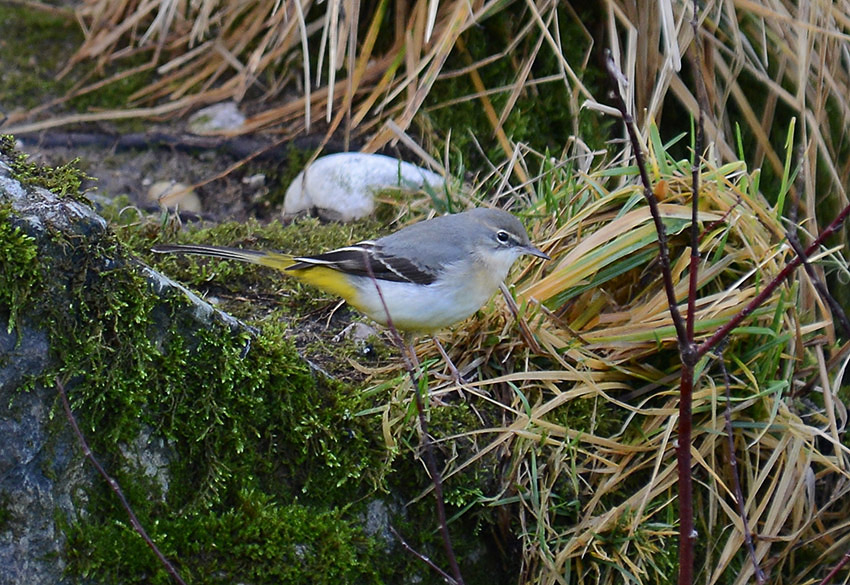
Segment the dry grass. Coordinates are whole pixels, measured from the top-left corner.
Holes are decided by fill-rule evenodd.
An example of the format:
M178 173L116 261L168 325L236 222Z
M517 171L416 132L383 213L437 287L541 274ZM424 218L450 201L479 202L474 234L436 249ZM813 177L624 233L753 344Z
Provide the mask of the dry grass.
M625 182L618 181L615 163L585 174L553 173L564 203L536 236L554 259L549 267L537 263L518 276L517 298L545 302L546 311L529 302L525 316L543 351L530 357L503 300L497 300L492 310L451 337L457 366L483 358L483 380L464 389L470 405L498 424L445 439L445 443L475 441L474 456L447 464L446 483L481 464L502 469L500 489L483 497L481 505L510 507L520 527L525 561L523 583L658 583L672 578L676 560L676 469L674 448L678 410L678 361L675 336L655 263L654 234L647 209L634 186L636 169L626 169ZM836 370L828 371L826 355L835 350L830 315L816 302L811 283L802 271L735 332L724 355L730 373L735 450L749 523L756 536L758 562L775 583L804 583L834 561L850 537L845 517L850 511L849 449L842 443L848 413L837 395ZM782 241L782 225L775 208L752 190L753 176L739 163L705 168L702 175L700 292L696 330L703 339L739 310L794 254ZM693 447L702 583L749 583L753 566L746 555L734 493L724 421L724 380L713 356L698 365ZM689 224L690 166L661 152L651 160L664 201L662 212L671 234L679 233ZM687 238L672 237L674 273L683 308L687 281ZM388 409L386 436L398 434L409 397L405 390ZM436 397L451 396L453 387L436 389ZM823 253L845 263L834 249Z
M563 60L560 75L536 80L531 72L542 46L560 53L556 4L550 0L529 1L515 43L529 35L536 40L531 51L517 59L513 46L457 71L443 71L449 52L463 49L462 34L505 6L501 0L449 2L422 0L409 3L378 0L365 7L355 0L258 2L178 2L170 0L86 0L76 12L87 38L68 65L94 60L103 68L142 54L150 60L105 80L78 87L71 95L84 94L137 72L155 70L155 81L130 97L127 109L79 114L23 124L26 114L11 118L10 132L30 132L73 123L133 117L158 117L180 115L204 105L228 99L243 100L251 89L254 102L262 105L238 133L275 129L288 137L318 129L328 134L341 133L346 141L354 137L366 141L365 151L376 151L409 129L437 79L469 74L480 93L463 99L480 99L508 158L515 146L501 127L520 93L533 86L537 92L545 84L569 87L569 108L577 113L582 100L591 96L571 64ZM516 83L496 90L510 94L507 106L497 112L478 74L478 69L498 59L508 59L517 72Z
M719 160L730 162L745 156L750 168L767 168L780 177L784 171L784 135L789 115L798 118L798 143L806 147L803 165L806 181L802 208L808 218L816 218L822 199L816 195L831 192L841 207L848 203L846 187L850 170L845 142L850 123L850 71L847 48L850 7L842 3L798 3L781 0L726 0L700 3L699 39L705 56L701 67L708 86L709 115L706 128ZM693 40L691 3L675 4L661 0L637 11L632 3L611 1L611 33L623 55L624 73L636 82L629 87L640 120L660 120L663 111L682 107L694 114L697 110L696 90L691 78L676 69ZM739 152L735 129L738 124L751 147L746 153ZM657 17L669 12L671 19Z
M573 13L569 23L563 21L551 0L525 0L513 45L457 71L443 70L450 51L464 52L464 33L507 5L500 0L454 1L419 0L411 3L336 1L233 2L154 0L86 0L76 12L87 39L68 64L94 60L103 67L122 64L128 57L147 56L147 62L116 73L112 78L79 86L73 94L86 93L141 71L156 71L155 81L129 98L129 107L24 123L25 116L14 115L6 126L20 133L84 121L179 115L215 101L244 99L250 88L262 105L240 132L274 129L293 136L316 127L367 140L366 150L375 151L409 130L437 78L469 76L477 92L463 99L479 100L506 158L513 157L517 146L502 128L521 92L546 90L563 92L564 107L576 114L583 105L599 107L597 95L581 80L591 54L576 63L566 60L560 32L568 25L584 26ZM802 144L806 144L806 196L801 203L808 217L816 217L818 201L812 194L829 190L845 205L849 169L845 136L850 122L848 56L845 49L850 10L844 3L795 3L785 0L729 0L704 3L700 18L700 39L705 55L702 67L708 86L709 113L708 130L718 161L731 162L740 158L736 136L737 123L751 148L744 154L751 169L764 166L777 175L784 173L782 136L777 136L777 123L796 115ZM607 43L621 58L622 68L631 82L626 90L640 121L658 121L682 107L694 114L697 102L690 77L679 69L693 38L691 4L660 0L641 6L613 0L605 4ZM501 59L510 61L516 73L512 85L486 88L478 72L484 65ZM560 61L560 73L548 79L536 79L532 70L542 52L552 52ZM497 109L489 97L494 91L509 95L504 107ZM518 57L513 51L524 39L532 49ZM585 29L582 41L593 45L590 33Z

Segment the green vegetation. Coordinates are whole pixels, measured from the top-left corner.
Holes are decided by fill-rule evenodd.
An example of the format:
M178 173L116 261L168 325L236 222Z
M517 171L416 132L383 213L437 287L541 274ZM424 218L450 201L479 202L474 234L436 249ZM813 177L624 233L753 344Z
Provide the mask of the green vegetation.
M3 82L0 88L0 101L4 108L32 108L42 105L51 99L60 97L70 90L78 74L57 79L57 75L66 64L67 59L76 49L84 38L71 13L63 16L22 5L2 3L0 7L0 60L3 64Z
M73 408L88 433L93 450L113 469L142 519L176 540L171 550L190 573L205 574L211 558L199 549L186 548L197 539L184 535L210 528L215 535L233 540L215 542L220 550L238 552L249 534L279 534L264 544L261 557L273 564L255 568L258 582L273 582L279 571L273 559L292 559L308 519L315 530L302 569L336 566L323 556L340 547L333 539L348 542L343 548L369 566L370 545L352 517L341 518L352 494L368 495L383 484L386 457L368 418L352 418L349 413L364 409L355 387L319 383L296 354L284 326L270 322L256 338L212 320L203 329L188 312L182 294L159 300L118 244L108 237L96 244L79 240L62 242L68 264L51 264L49 283L64 283L69 276L78 286L49 285L28 307L46 307L31 317L50 331L50 345L56 366L38 381L49 386L56 377L67 381ZM158 574L157 562L129 529L111 491L100 485L88 508L88 518L71 528L73 556L70 569L78 575L105 577ZM115 447L130 444L147 428L166 441L169 459L166 494L119 454ZM251 555L231 557L235 574ZM307 513L297 501L320 506L322 513ZM350 565L348 576L359 572L342 554L335 562ZM234 524L234 505L244 519ZM296 518L302 518L302 526L287 526ZM272 501L294 503L276 508ZM128 553L115 556L115 547Z
M9 209L0 208L0 269L0 307L5 307L9 309L7 328L10 333L14 330L21 309L29 304L31 297L36 294L41 283L41 275L37 265L38 249L33 238L26 235L20 227L11 224Z
M81 190L84 181L89 178L78 166L79 160L75 159L61 166L53 167L31 162L28 155L15 151L14 137L7 135L0 135L0 154L7 156L10 169L13 176L25 186L37 186L48 190L55 194L79 200L88 203Z
M595 113L593 102L608 103L607 87L593 68L603 47L616 47L646 150L651 186L662 201L681 306L688 281L691 162L705 155L700 178L700 252L696 336L703 340L751 300L793 255L783 243L787 210L797 207L804 242L844 205L848 71L836 64L847 8L816 12L802 2L783 15L762 6L759 12L701 13L698 56L686 30L671 31L627 1L608 6L616 18L566 3L497 2L472 15L463 2L440 2L432 38L425 40L429 0L397 4L381 0L362 6L355 43L334 37L354 21L331 27L333 3L308 2L307 22L326 22L307 31L310 78L337 82L332 115L349 110L337 133L375 149L394 148L398 131L386 131L389 118L458 176L492 174L478 181L477 200L511 207L523 216L554 261L524 270L514 289L524 306L525 333L498 298L445 340L458 365L473 363L478 384L461 395L439 392L427 411L447 478L445 490L460 558L474 558L491 538L507 582L669 583L677 567L675 446L681 359L658 276L656 239L632 159L622 146L620 123ZM222 580L295 581L289 568L325 566L337 581L390 582L401 573L430 575L414 558L387 568L379 541L360 530L363 503L379 492L407 506L394 525L429 556L439 549L409 388L391 360L396 351L373 335L377 358L363 358L361 345L334 337L350 319L333 301L270 270L209 259L152 257L149 247L162 240L311 251L390 231L389 221L343 228L303 220L289 226L232 223L184 232L170 216L128 221L109 209L117 236L88 244L58 238L44 245L67 248L72 294L66 315L41 315L72 360L63 362L76 409L157 539L191 577L214 580L202 571L220 567ZM744 582L752 569L734 505L724 413L730 407L733 449L761 566L789 583L823 576L847 535L846 460L846 388L840 388L841 349L829 309L801 271L735 330L723 352L698 363L693 450L701 580ZM157 36L126 38L91 58L107 62L119 52L159 57L170 73L154 78L136 103L158 104L164 96L183 100L182 109L220 99L219 87L234 87L231 98L262 97L257 120L295 134L305 130L300 44L284 37L287 28L261 8L232 19L234 3L220 3L206 35L222 49L171 62L197 46L190 18L167 23L168 49ZM71 563L76 575L166 580L105 489L91 499L92 516L67 528L81 554ZM130 266L127 248L173 278L220 301L220 306L262 330L258 337L214 320L193 336L181 293L163 301L140 298L150 283ZM0 258L25 274L0 300L11 305L9 328L61 291L33 265L33 243L9 224ZM150 429L167 444L169 490L114 445L127 445ZM707 76L706 114L712 142L695 154L693 130L698 91L690 56ZM844 294L848 263L837 246L816 260L838 297ZM107 3L105 15L80 12L95 32L134 16L135 4ZM295 154L261 205L273 211L286 183L301 167ZM118 83L113 96L90 94L94 105L115 108L132 88ZM321 83L312 87L313 132L329 97ZM300 355L342 379L331 382L311 372ZM272 24L262 41L242 34L256 23ZM689 4L675 5L672 23L688 23ZM673 68L672 39L679 39L684 68ZM729 389L715 361L724 358L732 378ZM365 390L356 384L371 373L378 384ZM391 203L378 211L384 220L396 209ZM433 207L441 211L452 205L433 197ZM233 60L265 66L233 68ZM86 264L100 253L110 262Z
M420 112L419 121L424 127L427 140L433 140L435 135L445 138L451 131L451 164L456 174L467 169L473 172L509 158L497 139L493 122L487 117L483 101L491 105L497 116L502 114L516 90L518 94L501 128L513 144L522 144L537 152L563 153L572 135L579 135L595 148L602 148L610 119L600 128L600 116L587 111L574 111L567 98L568 91L562 79L551 80L561 73L560 57L554 54L548 45L536 47L537 35L527 35L517 41L517 37L528 16L525 3L512 3L507 5L464 33L443 67L448 71L462 70L474 63L487 63L475 69L484 87L500 89L481 97L471 75L450 76L436 82ZM563 24L560 32L565 58L570 63L581 63L593 44L580 24L570 16L570 8L564 5L554 11ZM531 83L516 87L522 59L530 59L534 56L529 81L548 80L540 84ZM586 85L601 93L604 80L596 70L582 71ZM539 160L534 156L524 160L532 165L545 165L550 161L548 156ZM490 59L514 42L518 43L514 49L497 59ZM543 169L532 166L530 173L535 174Z
M252 490L235 493L231 507L220 511L196 509L177 516L156 521L151 535L166 555L175 560L182 577L187 583L208 584L241 582L306 584L381 583L386 571L379 547L343 511L292 503L277 503L264 493ZM78 525L72 530L69 546L71 564L82 576L123 583L166 584L173 582L166 571L151 560L152 555L146 544L123 524L103 523L95 527ZM84 557L93 550L96 554L93 559Z
M147 56L138 54L118 60L97 64L90 61L69 68L69 59L76 51L84 39L79 23L72 10L57 6L49 8L3 2L0 6L0 60L3 64L3 82L0 88L0 102L4 110L0 114L8 114L15 110L25 110L41 107L55 99L57 103L55 111L63 111L68 108L81 113L91 108L125 107L129 96L146 86L151 80L150 68L142 68L132 75L118 75L112 78L116 72L148 63ZM70 92L76 92L84 81L92 85L108 79L107 83L66 99ZM139 122L123 122L123 127L140 127Z
M387 386L367 392L342 380L330 380L312 371L296 350L291 323L306 319L322 301L276 273L249 266L200 259L150 256L151 234L163 237L170 223L156 223L153 218L132 225L116 223L114 234L92 225L84 237L55 231L35 237L14 226L14 211L4 208L0 221L1 273L21 275L15 286L4 287L0 303L11 311L11 322L48 331L51 367L21 391L64 381L75 414L95 454L117 480L150 535L192 583L214 583L244 580L254 583L381 583L420 573L424 583L440 582L411 555L388 562L385 540L363 531L366 503L387 491L390 499L414 497L429 483L419 464L385 445L381 414L393 388ZM135 583L166 583L169 577L134 531L108 485L97 481L80 504L87 512L65 526L70 576ZM350 227L326 226L308 219L293 225L225 224L179 236L205 242L310 249L340 245L354 237ZM162 263L164 272L200 287L215 285L235 293L256 290L261 297L282 296L284 302L260 303L230 301L260 333L233 326L214 315L200 319L179 290L159 297L126 246ZM431 499L427 498L391 520L412 544L439 558ZM466 428L475 420L468 404L431 411L434 428L442 434ZM458 550L482 554L475 525L456 523ZM352 342L326 342L322 350L334 355L339 370L356 350ZM406 443L415 451L418 444L414 418L409 418ZM68 426L60 408L50 424L58 431ZM52 177L27 166L16 169L24 176ZM375 226L366 225L358 236L374 235ZM458 508L470 500L454 497ZM105 214L118 219L117 209Z

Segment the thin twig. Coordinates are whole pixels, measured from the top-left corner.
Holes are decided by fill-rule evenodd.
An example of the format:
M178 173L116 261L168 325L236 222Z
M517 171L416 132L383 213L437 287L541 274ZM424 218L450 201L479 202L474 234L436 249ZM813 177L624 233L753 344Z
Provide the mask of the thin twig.
M841 569L843 569L850 561L850 551L843 556L841 560L827 575L818 585L830 585L835 583L834 579Z
M368 276L372 279L387 318L387 326L394 342L403 354L405 363L414 391L414 400L416 405L422 438L423 458L434 487L437 515L444 548L451 570L454 576L450 581L451 585L465 585L453 547L449 530L443 493L442 476L437 466L434 451L434 442L428 431L427 421L424 404L421 393L421 379L414 369L413 364L415 357L414 349L410 349L410 356L406 356L407 348L401 335L394 325L378 281L375 276L368 258L366 258L365 264ZM416 552L402 541L404 547L413 552L420 559L428 558ZM438 569L441 575L446 575L444 571ZM432 562L428 562L429 566L435 567Z
M820 279L811 263L809 261L808 256L800 241L796 231L796 225L785 233L789 243L797 255L801 258L803 267L811 280L814 287L823 300L827 303L833 318L841 327L846 335L850 336L850 321L842 308L838 302L831 294L825 284Z
M721 217L713 221L704 228L700 237L700 243L703 238L718 226L725 223L734 209L742 204L743 202L740 192L738 192L736 201L724 213Z
M685 323L678 308L669 257L668 240L656 197L652 188L637 130L619 89L619 81L625 78L614 61L610 51L606 51L606 67L616 107L620 112L626 127L643 186L643 191L653 219L658 237L659 255L664 286L673 323L676 331L681 362L679 416L676 453L678 476L677 482L679 517L679 585L691 585L693 581L695 531L693 507L693 482L691 476L692 411L691 407L694 383L694 366L697 360L693 338L693 325L690 321L695 313L694 309L689 310L689 325ZM697 249L699 234L694 230L696 214L692 226L692 249L691 266L692 276L696 274L695 266L698 262ZM689 306L695 306L696 284L689 293ZM693 200L698 201L698 179L694 184ZM695 153L695 166L699 164L698 154Z
M704 117L707 104L705 81L702 75L702 55L700 49L697 15L698 8L695 1L691 24L694 36L692 64L697 87L698 117L694 148L692 170L692 181L691 224L690 229L691 249L689 275L687 324L687 340L691 345L694 341L694 331L698 277L700 232L698 224L701 161L704 138Z
M685 323L678 308L670 263L666 231L658 204L658 200L653 191L642 149L635 126L634 119L628 109L619 88L619 80L626 79L615 62L610 50L606 50L605 62L612 94L615 102L615 106L620 113L625 124L641 179L644 195L650 210L658 236L659 256L664 286L673 323L676 330L678 341L684 354L689 353L685 346L687 340Z
M802 258L802 264L808 275L814 287L820 296L828 305L833 317L843 329L845 334L850 336L850 321L841 306L831 294L826 286L819 277L811 263L799 239L797 222L799 202L799 195L805 188L804 175L802 165L804 154L801 146L798 158L801 162L801 167L796 180L796 189L791 193L792 203L788 211L788 217L789 227L786 232L787 239L797 255Z
M677 449L677 484L680 525L679 536L679 585L691 585L693 581L696 533L694 524L692 462L691 452L693 417L692 409L694 382L694 368L696 361L693 355L695 344L694 332L696 315L696 300L698 288L699 249L700 237L698 222L700 191L700 174L704 135L704 114L707 104L705 81L701 74L702 58L699 50L698 7L695 0L691 23L694 35L694 55L692 59L697 88L698 106L697 132L695 137L692 170L692 190L690 240L691 253L690 258L687 305L686 340L678 339L682 364L680 379L678 439Z
M744 497L738 473L737 458L735 454L733 428L731 414L731 380L725 364L722 348L718 353L717 361L721 368L724 380L725 388L726 405L724 413L728 447L729 451L729 460L737 507L742 523L743 537L754 567L756 582L761 585L767 581L764 573L759 565L751 533L749 528L744 501Z
M393 526L390 526L389 529L398 540L402 547L404 549L434 570L442 578L451 585L456 584L456 581L428 557L412 548Z
M802 264L804 257L808 257L818 249L826 239L830 237L839 230L850 213L850 205L846 205L833 220L813 241L804 251L804 255L796 254L785 266L744 308L696 348L696 354L699 359L713 348L768 298L788 276Z
M93 455L80 429L72 412L68 398L63 384L57 378L56 383L66 415L86 458L90 461L97 471L101 475L118 498L122 506L128 515L133 528L151 549L167 571L178 584L185 585L185 583L171 562L166 558L146 532L123 493L119 485L105 470Z

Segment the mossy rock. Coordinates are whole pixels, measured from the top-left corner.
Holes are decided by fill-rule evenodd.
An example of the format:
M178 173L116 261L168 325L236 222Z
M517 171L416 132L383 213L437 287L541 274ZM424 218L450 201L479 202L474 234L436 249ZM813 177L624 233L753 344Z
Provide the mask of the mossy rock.
M140 261L77 195L73 180L66 188L74 197L57 195L56 174L31 166L4 140L0 154L0 426L6 443L0 461L0 579L16 582L167 583L172 579L136 531L116 494L88 462L61 404L59 387L68 395L73 415L94 455L119 485L142 526L189 583L438 583L442 580L415 556L407 555L389 531L390 523L416 548L439 560L441 555L430 497L406 506L429 482L421 467L384 445L379 408L389 397L319 375L297 352L286 320L267 319L256 329L213 307ZM451 526L469 583L494 581L492 552L475 521L460 520ZM133 240L141 247L144 229Z

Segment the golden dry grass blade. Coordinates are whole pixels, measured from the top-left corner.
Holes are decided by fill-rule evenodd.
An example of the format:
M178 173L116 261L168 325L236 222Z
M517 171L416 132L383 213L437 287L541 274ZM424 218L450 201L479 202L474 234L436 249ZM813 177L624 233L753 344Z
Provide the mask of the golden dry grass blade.
M656 246L644 204L628 177L620 184L610 167L571 177L570 192L558 210L557 226L543 246L555 259L544 268L520 271L519 295L547 302L547 310L528 320L549 363L526 361L517 373L498 375L482 366L482 378L466 398L499 413L505 424L449 436L444 442L475 441L475 451L446 469L447 485L496 459L509 466L499 492L487 497L516 501L530 583L560 583L565 574L582 575L583 582L620 584L623 575L599 567L623 566L643 584L670 577L659 565L676 534L676 522L669 519L677 477L674 448L678 408L676 343L665 297L653 268ZM845 463L850 450L835 439L846 429L847 417L834 399L802 408L789 397L791 381L806 376L802 363L827 364L812 341L829 329L829 319L812 318L799 304L803 275L782 288L732 337L726 362L733 380L731 411L736 451L749 527L758 535L756 553L759 563L790 562L800 553L790 543L806 540L820 552L817 499L850 481ZM703 167L697 334L708 334L739 310L790 257L776 213L751 187L753 178L740 163ZM701 501L708 505L696 511L712 542L703 570L706 583L745 582L752 575L727 463L722 378L708 361L700 364L700 384L694 393L694 457ZM673 162L649 161L658 181L665 181L663 211L670 235L677 297L684 299L689 268L687 239L678 235L689 225L690 177ZM491 349L488 360L506 360L517 351L506 310L497 299L489 313L464 332L464 347L476 347L475 336L497 335L504 343ZM815 372L814 384L832 394L833 372Z

